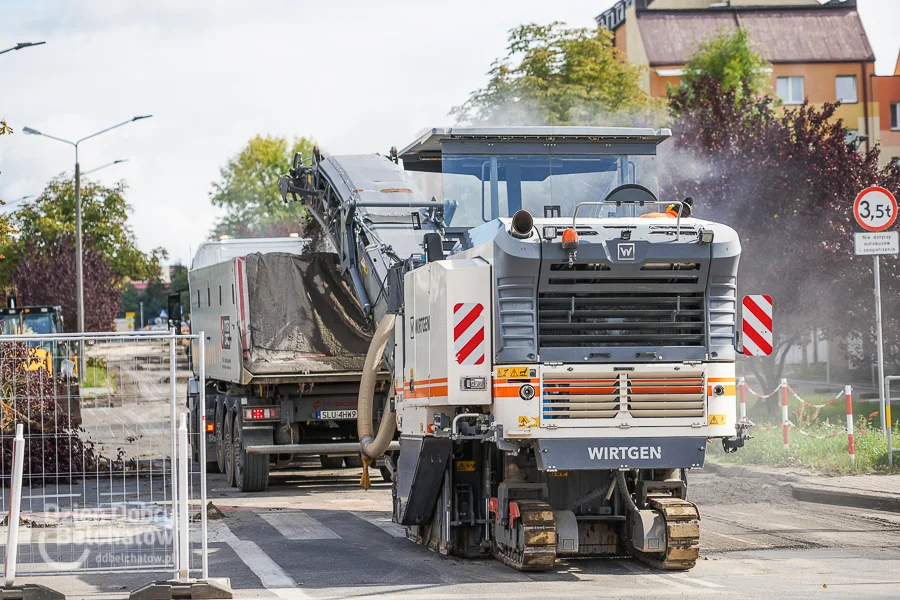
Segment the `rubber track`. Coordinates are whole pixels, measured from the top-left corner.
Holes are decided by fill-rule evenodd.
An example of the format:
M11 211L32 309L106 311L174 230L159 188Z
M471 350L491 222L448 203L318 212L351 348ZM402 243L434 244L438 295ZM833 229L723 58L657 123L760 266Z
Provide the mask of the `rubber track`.
M666 526L666 535L667 543L665 553L651 553L635 552L635 557L646 564L661 570L688 570L694 567L699 556L700 544L699 534L700 516L696 505L686 500L665 497L657 498L650 497L647 501L648 507L662 513Z
M519 522L516 527L518 540L518 530L522 530L525 543L524 548L512 548L502 545L495 541L493 551L495 558L504 564L520 571L545 571L553 568L556 558L557 533L552 508L546 503L536 500L523 499L516 501L519 507L520 515Z

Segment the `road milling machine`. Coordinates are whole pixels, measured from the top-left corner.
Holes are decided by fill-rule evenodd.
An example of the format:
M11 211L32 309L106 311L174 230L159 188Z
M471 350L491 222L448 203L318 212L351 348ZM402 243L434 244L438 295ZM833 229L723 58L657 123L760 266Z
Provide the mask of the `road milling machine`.
M391 157L296 157L290 174L279 182L283 197L304 201L325 228L357 297L375 328L363 371L359 401L359 433L364 457L374 460L398 434L400 451L392 456L393 520L407 527L408 537L441 553L469 557L491 556L520 571L552 569L556 558L631 554L660 569L690 570L699 555L699 511L687 496L686 471L703 466L707 445L718 438L730 452L747 440L745 426L736 420L735 373L739 238L732 228L688 215L688 202L658 201L656 150L672 134L666 129L571 127L433 129ZM372 408L376 373L387 370L394 380L392 395L381 410ZM372 415L382 417L376 433Z

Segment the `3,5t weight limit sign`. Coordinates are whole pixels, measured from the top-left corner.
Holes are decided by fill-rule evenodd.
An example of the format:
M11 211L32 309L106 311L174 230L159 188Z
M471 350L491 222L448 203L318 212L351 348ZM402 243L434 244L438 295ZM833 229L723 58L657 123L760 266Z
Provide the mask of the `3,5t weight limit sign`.
M898 204L892 193L886 189L879 187L869 187L861 192L857 197L854 204L854 215L860 226L869 231L876 232L884 231L893 225L897 216Z

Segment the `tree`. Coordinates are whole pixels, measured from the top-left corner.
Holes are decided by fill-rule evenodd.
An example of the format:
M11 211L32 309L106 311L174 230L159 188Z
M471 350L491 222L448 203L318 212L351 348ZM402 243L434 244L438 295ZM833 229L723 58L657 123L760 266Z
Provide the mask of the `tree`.
M84 236L92 238L94 250L102 255L111 270L110 285L120 286L125 279L140 280L158 277L161 261L168 255L164 249L158 247L147 254L138 249L134 234L128 222L131 207L125 199L126 183L120 182L111 187L83 180L81 191L83 228ZM74 182L68 175L61 175L49 182L39 197L15 212L12 217L17 233L14 239L4 245L3 252L9 260L7 265L0 263L0 276L5 280L24 256L23 247L31 247L41 252L63 234L75 234L75 205ZM74 260L74 251L69 260Z
M635 120L659 120L662 106L640 88L644 68L628 63L612 43L612 33L606 29L566 28L563 23L554 22L548 25L528 24L510 30L507 57L496 60L488 74L490 78L487 86L472 93L465 103L452 109L450 113L460 123L495 125L604 125L630 123Z
M63 232L41 240L28 238L21 249L21 255L11 275L10 281L17 288L22 305L60 305L69 330L73 330L77 323L75 291L75 266L73 258L75 253L74 234ZM102 252L97 249L91 237L85 237L83 247L84 270L85 326L87 331L111 331L119 304L119 293L112 283L116 277Z
M0 215L0 248L6 245L14 231L8 216L4 214L5 215ZM12 134L13 130L8 125L4 119L0 119L0 135ZM0 207L6 203L2 200L0 200ZM0 255L0 259L6 258L1 254Z
M188 271L187 267L179 262L178 262L170 266L170 287L175 292L181 292L189 289Z
M128 283L120 298L119 307L119 314L123 315L128 312L133 312L138 316L135 325L137 329L141 326L139 321L141 310L143 310L144 324L151 324L154 319L160 316L161 312L168 310L168 295L170 286L157 278L143 283L139 288L133 283Z
M694 196L698 216L731 225L739 232L742 248L738 293L771 293L775 303L776 340L774 356L764 359L748 359L746 363L771 390L781 379L789 348L806 340L814 326L832 332L865 330L871 321L860 321L859 292L862 281L871 276L870 261L853 256L852 243L852 202L859 190L875 183L900 193L900 179L896 168L878 168L878 149L863 154L847 144L845 124L834 118L836 106L830 103L820 108L805 105L793 110L779 111L772 98L738 93L740 85L727 91L709 74L678 90L671 101L677 115L673 148L664 157L664 184L673 197Z
M305 158L312 155L314 142L306 138L296 138L291 145L286 138L257 135L220 170L220 180L213 183L210 199L214 206L225 209L226 214L217 221L209 237L214 239L224 235L240 238L286 236L292 233L304 233L310 224L310 215L302 203L283 203L277 185L279 176L287 172L295 153L300 152Z
M736 101L763 95L770 86L769 75L772 65L764 60L761 55L753 50L749 34L743 30L732 32L722 29L712 38L701 45L685 65L680 87L670 89L670 94L675 93L681 103L696 101L695 94L709 88L699 83L709 76L718 83L720 91L733 94Z

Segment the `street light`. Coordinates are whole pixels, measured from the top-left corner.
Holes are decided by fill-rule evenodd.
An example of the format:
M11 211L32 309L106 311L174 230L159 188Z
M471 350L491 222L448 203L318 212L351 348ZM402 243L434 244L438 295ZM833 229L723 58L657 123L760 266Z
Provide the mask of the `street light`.
M2 204L3 208L8 208L32 198L34 198L34 195L26 195L12 201Z
M82 172L81 175L86 175L116 164L127 162L130 159L119 159L87 171Z
M84 298L83 275L82 226L82 213L80 187L80 168L78 156L78 145L82 142L132 122L152 117L152 115L135 116L135 117L92 134L73 142L46 134L29 127L22 127L25 134L42 136L71 145L75 148L75 201L76 223L76 289L78 332L84 332Z
M30 42L20 43L16 44L16 46L0 51L0 54L4 54L8 52L34 46L45 44L46 42L42 41L34 43Z

